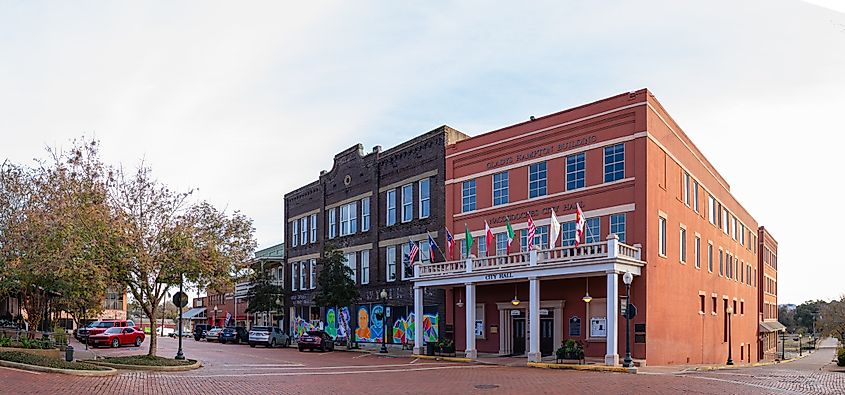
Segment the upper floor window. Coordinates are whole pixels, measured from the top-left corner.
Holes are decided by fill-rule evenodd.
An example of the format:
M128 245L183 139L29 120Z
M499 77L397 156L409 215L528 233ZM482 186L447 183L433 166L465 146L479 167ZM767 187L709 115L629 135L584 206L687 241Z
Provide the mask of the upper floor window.
M585 155L584 152L572 155L566 157L566 190L572 190L585 187Z
M408 184L402 187L402 222L410 222L413 218L413 184Z
M691 183L691 179L689 174L685 172L683 175L683 200L685 204L689 207L691 204L690 205L690 201L691 193L690 195Z
M712 273L713 271L713 247L712 243L708 243L708 271Z
M370 266L370 250L362 250L361 253L361 284L369 284Z
M367 232L370 228L370 197L366 197L361 200L361 228L362 232Z
M429 177L419 181L419 218L428 218L430 215L430 181Z
M659 254L666 257L666 218L661 216L659 219L659 228L658 226L659 234Z
M310 217L311 232L310 233L310 242L312 243L316 243L317 241L317 214L312 214Z
M696 236L694 240L694 251L695 267L700 269L701 265L701 241L699 236Z
M353 234L357 232L357 210L356 203L352 202L341 206L340 211L341 231L340 235L344 236Z
M316 265L316 259L311 259L309 262L309 281L310 289L315 289L317 284Z
M716 206L714 197L712 195L708 195L708 211L710 223L714 225L717 225L717 219L718 217L716 211Z
M730 214L727 209L722 209L723 218L722 216L723 223L723 227L724 233L730 235L730 224L729 217L730 219Z
M298 242L299 234L298 227L299 221L298 219L292 221L292 234L291 239L292 247L294 247L298 246Z
M291 280L292 278L291 289L294 291L298 290L298 285L299 281L298 279L299 267L298 269L299 263L293 262L295 263L291 263Z
M585 243L595 243L601 241L600 237L601 233L600 228L600 218L596 217L591 218L587 218L585 226Z
M550 227L547 225L545 226L536 226L534 238L532 244L541 248L547 248L549 245L549 231ZM520 240L521 249L523 252L527 251L527 236L528 232L526 228L521 231ZM561 225L565 230L566 226L566 223ZM573 228L574 230L574 222L572 222Z
M686 229L682 227L681 226L679 235L680 237L680 261L684 263L686 263L687 242L686 239Z
M410 261L410 252L411 248L409 243L402 243L401 247L402 257L402 269L401 276L402 280L408 279L413 277L413 268ZM419 256L416 256L414 260L417 261L419 260ZM419 249L419 244L417 246ZM417 254L419 255L419 251Z
M332 208L328 210L329 222L329 237L330 239L335 238L337 234L336 221L336 208Z
M732 231L733 239L736 240L738 239L738 222L736 217L732 215L731 217L732 219Z
M389 246L385 248L386 258L386 281L396 281L396 246Z
M507 233L499 233L495 235L496 239L496 255L502 256L507 254L508 242Z
M386 225L388 226L396 224L397 219L396 216L396 190L395 189L387 191L386 196L386 211L387 209Z
M568 246L573 246L575 242L575 238L576 226L575 222L566 222L561 225L561 235L562 239L560 244L565 247Z
M610 182L622 179L624 178L624 144L620 143L609 147L605 147L604 152L604 182Z
M509 174L506 170L505 172L499 173L493 175L493 206L509 203Z
M532 198L546 195L547 191L547 173L546 162L529 165L529 198Z
M306 288L306 263L304 260L303 262L299 262L299 289L301 290L305 290Z
M724 275L724 264L723 251L720 247L719 252L719 275L722 276Z
M304 217L299 221L301 221L300 232L300 244L305 246L308 242L308 217Z
M619 214L614 214L610 216L610 233L615 234L619 237L619 241L623 243L625 242L626 230L626 217L624 212Z
M352 252L345 254L346 262L345 261L346 266L350 268L351 272L350 277L353 282L357 282L357 270L356 253Z
M476 179L468 180L462 183L462 212L467 212L472 211L476 209Z
M693 181L693 187L692 191L693 195L693 208L696 213L699 213L699 185L697 181Z
M481 258L484 257L488 256L487 251L487 247L486 236L479 236L476 241L477 241L477 250L478 252L477 257Z

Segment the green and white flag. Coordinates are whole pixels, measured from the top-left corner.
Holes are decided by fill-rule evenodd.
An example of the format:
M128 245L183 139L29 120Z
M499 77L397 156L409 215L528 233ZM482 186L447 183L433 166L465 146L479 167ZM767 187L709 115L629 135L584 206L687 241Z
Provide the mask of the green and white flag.
M465 223L465 249L466 257L469 257L470 255L471 248L473 244L473 239L469 230L468 229L467 225Z

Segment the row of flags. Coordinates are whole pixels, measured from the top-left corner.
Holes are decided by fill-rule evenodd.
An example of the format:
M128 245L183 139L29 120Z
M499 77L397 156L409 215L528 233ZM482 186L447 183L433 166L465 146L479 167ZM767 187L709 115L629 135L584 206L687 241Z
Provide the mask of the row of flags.
M439 251L445 259L452 259L455 241L451 232L445 228L448 256L441 250L429 233L428 239L431 261L434 262L436 254L435 250ZM576 203L575 242L576 247L585 241L586 220L580 206L580 204ZM555 249L561 230L561 225L557 218L555 211L551 209L550 234L550 247ZM536 227L529 211L527 222L527 249L533 248ZM492 230L485 219L485 238L487 251L493 251L495 240ZM510 254L510 247L515 237L515 233L509 219L506 219L507 249L507 253ZM412 265L419 254L419 245L409 238L409 261ZM468 257L474 240L467 226L465 224L465 253Z

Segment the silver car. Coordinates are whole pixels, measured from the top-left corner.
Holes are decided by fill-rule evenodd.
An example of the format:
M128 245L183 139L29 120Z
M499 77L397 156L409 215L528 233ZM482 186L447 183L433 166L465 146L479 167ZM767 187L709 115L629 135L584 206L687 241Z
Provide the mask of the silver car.
M291 338L279 328L275 327L258 326L252 328L249 332L249 343L250 347L254 347L257 345L263 345L267 347L274 347L278 345L285 347L291 346Z

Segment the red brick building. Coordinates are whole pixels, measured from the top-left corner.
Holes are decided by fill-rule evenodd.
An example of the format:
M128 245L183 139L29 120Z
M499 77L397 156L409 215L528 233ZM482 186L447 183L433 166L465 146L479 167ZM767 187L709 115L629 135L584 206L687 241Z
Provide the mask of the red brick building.
M620 297L625 296L624 272L632 273L631 298L638 311L630 327L633 358L640 363L665 364L726 363L729 351L737 364L759 360L759 293L758 223L731 194L730 186L649 91L641 89L521 123L453 143L446 148L446 224L456 240L454 261L421 264L415 284L417 296L430 287L446 289L446 327L453 329L457 349L474 358L479 353L518 355L526 353L532 362L552 353L568 338L583 343L587 357L603 357L607 364L617 364L625 354L625 320L620 315ZM585 240L575 247L575 207L579 204L586 218ZM548 244L552 209L561 225L561 235L553 249ZM527 213L538 227L533 241L538 250L527 252ZM457 257L465 245L465 227L474 239L469 260ZM507 222L515 229L516 237L508 249ZM485 220L496 239L488 246L485 237Z
M777 242L765 227L760 227L759 232L758 264L761 269L759 276L758 298L760 319L760 336L758 356L761 360L773 360L778 358L777 342L778 332L785 330L784 326L778 322L777 283Z

